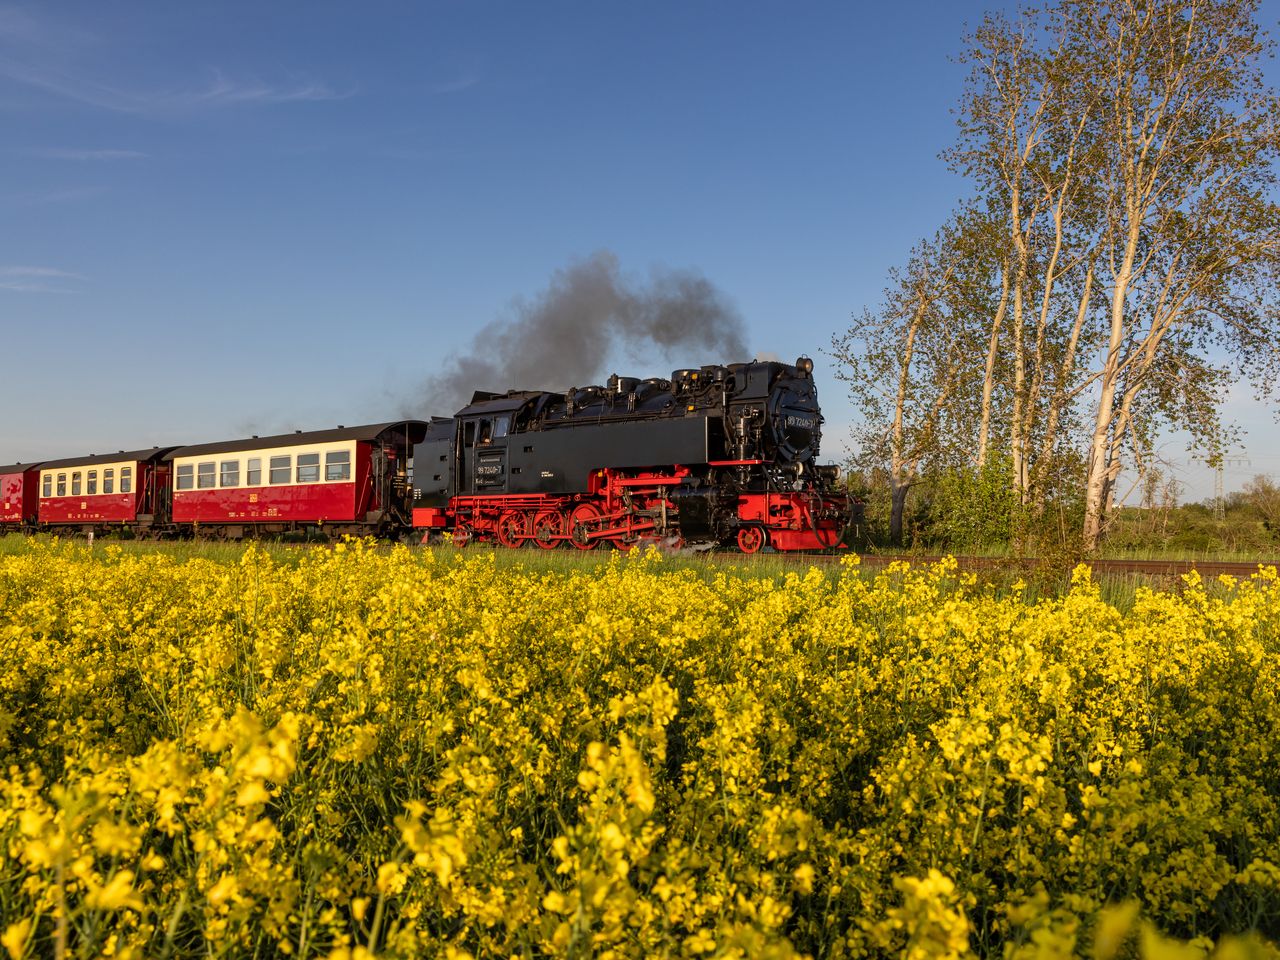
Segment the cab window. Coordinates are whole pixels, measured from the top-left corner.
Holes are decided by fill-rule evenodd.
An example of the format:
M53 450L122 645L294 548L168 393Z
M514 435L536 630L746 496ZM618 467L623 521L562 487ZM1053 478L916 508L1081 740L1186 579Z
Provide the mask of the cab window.
M464 425L463 442L465 446L471 446L475 443L476 421L466 421Z
M510 425L510 416L503 415L494 419L493 424L493 439L505 438L508 434Z

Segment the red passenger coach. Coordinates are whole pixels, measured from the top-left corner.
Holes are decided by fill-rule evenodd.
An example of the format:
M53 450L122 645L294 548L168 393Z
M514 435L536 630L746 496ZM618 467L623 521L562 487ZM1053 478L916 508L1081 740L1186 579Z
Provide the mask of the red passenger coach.
M16 464L0 467L0 533L21 529L30 529L37 522L39 479L39 464Z
M117 526L144 528L160 527L168 523L168 466L163 459L173 447L157 447L147 450L58 460L40 464L39 525L45 527L78 527L86 531Z
M191 446L175 449L168 456L173 472L173 522L178 526L191 525L208 534L238 537L248 533L276 533L318 526L331 533L380 534L408 524L410 508L409 463L413 447L423 439L427 424L411 420Z

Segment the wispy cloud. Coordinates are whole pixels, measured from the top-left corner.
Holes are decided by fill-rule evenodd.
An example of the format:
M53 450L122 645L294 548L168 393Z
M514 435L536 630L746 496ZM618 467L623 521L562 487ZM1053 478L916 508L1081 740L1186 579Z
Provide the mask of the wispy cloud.
M69 284L85 280L81 275L60 269L40 266L4 265L0 267L0 290L25 293L53 293L70 292Z
M202 86L176 90L127 90L40 66L0 58L0 76L60 98L114 112L142 115L254 104L266 105L346 99L354 94L354 90L338 91L315 79L299 78L275 84L258 79L234 78L214 69L210 80Z
M0 76L20 85L62 98L109 108L120 102L121 94L111 87L79 76L74 66L84 61L99 44L96 38L71 24L45 16L37 17L30 10L7 4L0 7Z
M29 10L12 4L2 4L0 8L0 41L6 40L47 49L54 44L82 46L93 41L92 36L80 29L65 23L54 24L46 19L33 16Z
M255 79L240 79L229 77L219 70L213 70L211 80L205 87L188 92L169 95L153 95L152 102L159 104L167 103L183 106L226 106L238 104L274 104L347 99L354 94L354 90L338 91L315 79L295 78L287 82L274 84Z
M454 78L433 84L428 87L428 93L435 95L444 95L461 92L480 84L481 78L477 71L468 71Z
M104 149L38 148L9 150L11 154L42 159L77 161L118 161L148 158L149 154L137 150Z
M352 96L355 90L338 90L315 78L296 74L268 79L254 75L235 75L216 66L208 70L203 81L193 78L165 87L144 87L119 82L105 75L113 71L102 65L102 56L109 44L71 25L35 17L26 10L0 4L0 78L57 98L113 112L144 115L255 104L264 105L336 100ZM89 157L85 159L122 159L126 157ZM88 66L92 59L98 66Z

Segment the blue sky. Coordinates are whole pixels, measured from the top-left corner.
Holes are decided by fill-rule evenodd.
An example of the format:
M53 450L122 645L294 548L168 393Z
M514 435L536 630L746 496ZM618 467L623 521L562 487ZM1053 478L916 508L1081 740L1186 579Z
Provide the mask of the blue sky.
M127 2L0 5L0 405L6 411L0 462L385 419L406 413L447 413L423 401L421 384L444 358L572 260L610 249L638 277L654 266L697 269L728 295L745 319L751 348L784 356L815 355L828 418L828 456L838 456L853 413L820 352L854 312L878 300L887 269L945 218L964 188L936 156L952 141L961 32L995 4L960 1L905 4L286 3L142 4ZM1271 422L1243 398L1232 405L1250 425L1251 472L1280 472ZM661 356L637 364L621 357L617 369L649 376L673 365ZM1188 469L1189 496L1208 495L1211 475Z

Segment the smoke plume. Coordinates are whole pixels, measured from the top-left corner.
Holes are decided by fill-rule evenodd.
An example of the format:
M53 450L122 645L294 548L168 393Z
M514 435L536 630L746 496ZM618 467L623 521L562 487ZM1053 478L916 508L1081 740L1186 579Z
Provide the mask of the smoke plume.
M605 364L620 347L637 360L652 359L653 348L682 368L751 359L744 345L742 320L717 289L697 272L653 270L646 285L622 277L616 256L605 250L556 271L545 290L534 301L517 301L513 317L494 321L481 329L463 353L449 356L427 384L425 411L451 414L471 400L473 390L544 389L558 391L601 381ZM637 370L636 375L652 375L659 371Z

